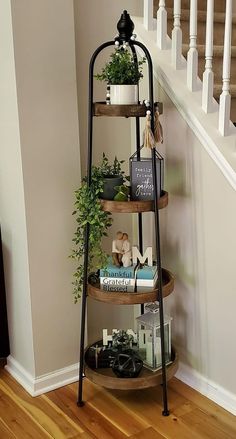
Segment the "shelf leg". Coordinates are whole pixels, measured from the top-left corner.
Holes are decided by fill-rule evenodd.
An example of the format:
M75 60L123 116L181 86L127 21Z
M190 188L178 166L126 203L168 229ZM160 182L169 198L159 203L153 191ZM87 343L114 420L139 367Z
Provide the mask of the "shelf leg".
M160 318L160 324L161 346L162 370L162 380L163 402L163 416L169 416L168 404L167 385L166 369L165 350L164 320L163 300L162 287L162 269L161 262L160 239L160 227L159 220L158 197L158 188L156 166L156 150L154 147L152 150L152 163L153 179L154 189L155 221L156 243L156 251L158 271L158 295Z
M79 373L78 396L77 405L80 407L84 405L83 398L83 387L84 365L84 352L85 332L86 312L87 290L88 261L89 255L89 224L86 225L84 240L85 244L84 253L84 274L83 287L82 300L81 323L80 355ZM107 47L114 45L114 41L108 41L99 46L92 55L89 66L89 97L88 120L88 150L87 167L87 171L88 185L91 186L92 176L92 158L93 136L93 83L94 67L95 61L98 55L101 51Z
M140 160L140 118L138 117L136 117L136 144L137 160ZM143 253L143 236L142 217L142 213L139 213L138 216L138 223L139 241L139 248L142 255ZM141 304L141 314L144 314L144 304ZM137 60L137 55L136 58Z
M89 224L87 224L85 232L85 245L84 268L84 276L83 287L82 300L81 323L81 328L80 351L80 356L79 373L79 377L78 398L77 405L81 408L84 404L82 396L83 396L83 386L84 364L84 353L85 333L86 313L87 291L87 285L88 263L89 240Z
M142 223L142 213L139 213L138 216L138 221L139 237L139 246L141 254L143 254L143 241L142 228L143 230ZM141 304L141 315L144 314L144 304Z
M158 197L158 184L156 168L156 148L152 148L152 165L153 181L154 191L155 221L156 243L157 269L158 267L158 295L160 314L160 323L161 345L162 368L163 396L163 416L168 416L169 414L168 406L167 383L166 371L165 352L164 317L163 306L162 283L161 251L160 250L160 229L159 220ZM133 41L132 44L141 48L143 51L146 57L148 65L149 83L149 96L151 115L151 129L154 134L154 117L155 111L154 107L153 86L153 66L151 57L149 52L147 48L142 43L137 41Z

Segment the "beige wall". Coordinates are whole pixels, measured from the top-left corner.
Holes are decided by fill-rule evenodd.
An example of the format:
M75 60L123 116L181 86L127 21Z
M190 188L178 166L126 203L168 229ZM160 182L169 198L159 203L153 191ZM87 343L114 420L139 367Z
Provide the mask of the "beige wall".
M20 137L18 113L13 46L10 2L6 1L1 3L0 26L0 62L1 66L0 73L0 158L0 218L2 234L8 310L9 332L11 344L11 353L30 374L34 375L35 371L32 324L28 256L26 220L25 215L25 206Z
M15 84L11 32L8 28L9 40L6 50L9 62L1 82L1 91L4 99L0 99L1 110L4 115L1 145L1 218L3 227L4 259L6 270L7 294L11 342L11 354L34 378L77 363L79 355L79 307L74 307L71 286L73 267L69 256L74 228L74 221L72 215L74 197L73 193L80 179L80 162L75 61L74 20L73 1L61 0L43 1L31 0L12 0L12 7L16 84ZM6 46L5 31L0 43ZM18 125L15 87L17 91L17 100L19 119ZM26 354L31 349L29 362ZM4 25L5 19L0 13Z
M99 2L78 0L74 0L75 16L76 44L77 66L79 118L81 147L81 156L82 170L86 170L87 146L87 119L88 97L88 75L90 58L97 47L104 42L112 40L117 33L116 25L124 9L128 9L128 12L132 15L141 15L142 11L142 0L129 0L129 2L122 0L118 2L107 0L99 0ZM130 142L130 124L129 120L124 120L114 119L108 123L106 119L95 119L95 149L94 154L95 162L99 157L104 149L113 157L114 151L122 154ZM95 100L104 100L105 92L105 85L95 80ZM108 49L98 56L95 68L95 74L102 67L112 49ZM119 133L119 140L117 141L115 133Z
M68 257L70 250L74 224L71 214L73 207L73 192L78 183L80 175L75 66L74 48L73 1L58 0L50 2L33 0L30 3L26 0L19 2L14 0L12 4L18 98L23 164L30 271L34 344L35 348L36 376L76 363L78 358L79 324L79 310L74 307L71 292L71 284L72 264Z
M87 125L88 91L88 69L90 57L96 48L102 43L113 39L117 32L116 25L124 8L128 8L128 12L134 15L141 13L141 6L142 2L133 0L128 2L123 0L118 2L107 0L100 0L98 3L91 0L74 0L75 10L76 44L79 117L81 154L82 172L85 173L86 169L87 145ZM102 155L102 151L106 152L111 159L116 155L121 159L127 159L126 168L128 172L128 159L131 154L131 142L130 121L127 119L113 119L99 118L94 120L94 162L98 162ZM114 307L89 300L88 307L88 328L89 338L92 340L101 336L101 329L105 327L125 327L133 325L133 307ZM112 234L119 229L126 231L131 235L132 229L132 220L131 216L119 215L114 215L114 224L109 239L105 240L104 247L110 252ZM95 100L105 100L105 85L95 81ZM105 54L101 54L96 65L95 72L97 72L109 55L109 49Z
M174 342L178 348L181 361L224 389L236 394L236 386L234 376L236 353L233 347L233 339L236 329L235 311L236 305L235 252L236 244L235 227L236 219L235 200L236 194L180 115L164 92L159 90L160 99L164 102L164 116L162 120L164 131L164 145L166 164L166 187L169 192L169 206L162 212L163 256L163 265L172 270L176 277L174 294L165 300L166 309L174 318L173 322Z

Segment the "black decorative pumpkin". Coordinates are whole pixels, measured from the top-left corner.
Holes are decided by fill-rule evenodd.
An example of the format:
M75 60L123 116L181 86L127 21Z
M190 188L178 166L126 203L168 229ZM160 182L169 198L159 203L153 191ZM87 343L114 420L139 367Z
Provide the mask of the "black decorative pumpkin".
M140 373L143 366L143 362L142 360L136 352L131 349L127 350L125 350L117 354L114 360L112 367L113 372L120 378L136 378L139 374Z
M99 283L99 269L97 272L93 272L89 274L88 278L88 282L92 285L97 285L95 284Z

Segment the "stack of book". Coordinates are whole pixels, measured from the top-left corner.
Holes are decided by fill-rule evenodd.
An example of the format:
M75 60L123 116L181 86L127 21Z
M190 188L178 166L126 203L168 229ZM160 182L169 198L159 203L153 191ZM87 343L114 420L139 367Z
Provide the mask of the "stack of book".
M141 265L138 269L136 275L136 282L137 292L141 291L146 292L155 289L158 277L158 273L157 266L155 265L151 266L145 265Z
M131 292L140 291L147 292L155 288L157 282L158 276L157 266L140 265L132 266L126 268L122 267L119 268L112 264L112 261L110 261L106 268L100 270L100 287L103 291L110 292Z
M135 266L127 267L128 268L121 267L117 267L111 263L104 269L100 269L100 286L103 291L110 292L135 292L135 274L136 268Z

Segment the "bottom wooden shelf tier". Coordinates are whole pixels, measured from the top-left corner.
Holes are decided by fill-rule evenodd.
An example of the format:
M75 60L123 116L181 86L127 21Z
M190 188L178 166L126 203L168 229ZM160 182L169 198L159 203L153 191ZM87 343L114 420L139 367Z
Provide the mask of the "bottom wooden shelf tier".
M157 386L162 384L162 369L154 372L144 367L143 368L140 374L137 378L120 378L116 377L111 368L92 369L87 365L86 360L86 352L88 351L89 347L88 347L85 353L85 376L92 382L97 385L107 388L117 390L130 390L145 389ZM172 363L166 367L167 381L169 381L175 374L178 368L178 354L172 346Z

